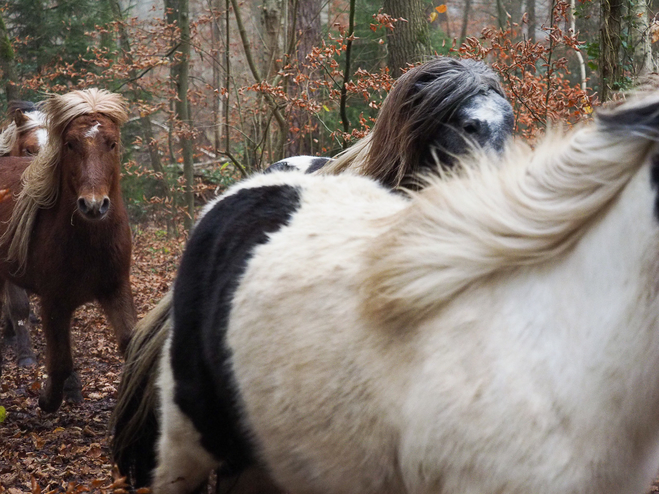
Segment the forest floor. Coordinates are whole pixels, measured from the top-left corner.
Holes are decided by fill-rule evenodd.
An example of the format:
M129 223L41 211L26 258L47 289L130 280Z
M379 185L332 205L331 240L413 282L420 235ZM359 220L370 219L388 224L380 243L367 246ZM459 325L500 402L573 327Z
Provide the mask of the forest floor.
M39 323L32 335L39 362L36 368L19 368L16 364L12 347L6 347L3 372L0 378L0 405L6 409L6 418L0 424L0 494L35 494L95 492L110 494L126 494L125 486L113 469L110 457L108 422L115 400L120 377L122 361L117 351L113 334L97 304L87 304L76 311L72 325L72 339L75 350L75 362L82 381L84 402L76 405L66 403L54 414L44 414L37 406L38 394L44 379L44 342ZM167 291L174 277L184 243L184 238L168 238L164 231L155 227L134 228L133 264L131 279L139 318L149 311ZM651 492L659 492L659 482L652 485ZM34 307L38 315L38 305Z
M18 368L12 346L5 346L3 371L0 380L0 405L6 409L6 417L0 425L0 494L102 492L119 494L123 491L121 483L112 469L109 448L108 422L115 400L120 377L122 361L116 346L114 336L98 304L85 304L77 310L72 321L72 338L75 364L82 382L84 402L76 405L65 403L55 414L42 413L37 404L38 396L45 374L44 360L45 346L40 324L31 332L39 363L38 367ZM137 311L140 318L154 306L167 291L174 277L184 242L183 238L168 238L164 231L155 227L133 228L133 262L131 278ZM38 305L32 305L38 316Z

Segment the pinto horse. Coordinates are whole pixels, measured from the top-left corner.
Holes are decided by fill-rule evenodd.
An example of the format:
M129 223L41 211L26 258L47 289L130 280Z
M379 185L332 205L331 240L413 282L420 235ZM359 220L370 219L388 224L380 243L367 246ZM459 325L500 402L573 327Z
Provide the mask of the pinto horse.
M374 178L387 187L416 187L420 186L419 175L437 172L437 161L445 169L450 169L458 162L458 158L478 148L501 153L512 134L514 127L513 110L495 73L482 61L439 57L407 71L400 77L384 101L373 129L370 134L332 160L308 156L287 158L271 165L266 171L287 170L294 169L309 173L319 170L324 174L337 174L347 170Z
M80 381L74 372L70 336L70 321L74 310L82 304L95 300L99 301L114 329L119 348L123 352L128 344L136 316L129 279L131 252L131 235L126 211L120 194L120 126L128 119L121 96L103 90L89 89L52 97L45 102L44 109L47 118L49 141L34 159L16 158L0 158L0 187L14 191L15 197L0 204L0 282L12 284L35 293L40 298L44 333L46 340L46 366L48 378L39 400L39 406L48 413L58 409L66 392L67 400L78 401L82 399Z
M279 171L299 171L305 173L336 174L348 171L374 178L389 188L416 188L424 182L418 177L437 172L437 162L444 171L455 168L457 158L476 150L482 150L500 155L512 134L514 126L513 110L495 73L482 61L439 57L411 69L400 77L384 101L377 120L371 133L333 160L325 157L302 156L290 157L270 165L264 173ZM160 302L156 312L169 310L171 298L167 297Z
M659 92L651 92L600 114L592 125L549 137L533 151L518 146L496 164L484 155L445 181L436 179L408 200L365 178L351 175L321 176L282 172L258 176L235 186L205 210L186 246L174 287L172 314L161 314L165 323L143 326L167 329L135 336L129 348L115 419L114 457L123 472L148 481L155 494L190 493L219 465L221 476L257 467L267 472L276 486L292 493L547 493L620 494L645 493L659 466L659 284ZM144 422L154 405L159 411L156 422ZM126 426L138 433L126 437Z

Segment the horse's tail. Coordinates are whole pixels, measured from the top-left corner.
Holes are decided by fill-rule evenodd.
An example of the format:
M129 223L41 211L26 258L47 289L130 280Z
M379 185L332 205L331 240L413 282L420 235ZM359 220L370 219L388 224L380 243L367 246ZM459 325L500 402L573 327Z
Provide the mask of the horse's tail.
M159 432L159 427L157 414L156 385L159 357L171 328L170 310L172 305L172 293L171 291L136 325L134 335L127 349L126 358L118 393L117 403L110 421L110 427L115 433L111 444L113 459L122 475L126 475L135 487L148 486L151 480L151 473L155 467L155 447Z

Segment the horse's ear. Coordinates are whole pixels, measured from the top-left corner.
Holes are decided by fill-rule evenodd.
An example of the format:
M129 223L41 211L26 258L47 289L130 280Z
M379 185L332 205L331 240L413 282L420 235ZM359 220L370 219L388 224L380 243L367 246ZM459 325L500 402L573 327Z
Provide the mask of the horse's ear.
M20 109L15 109L12 116L13 120L17 127L19 127L26 123L28 119L25 115Z

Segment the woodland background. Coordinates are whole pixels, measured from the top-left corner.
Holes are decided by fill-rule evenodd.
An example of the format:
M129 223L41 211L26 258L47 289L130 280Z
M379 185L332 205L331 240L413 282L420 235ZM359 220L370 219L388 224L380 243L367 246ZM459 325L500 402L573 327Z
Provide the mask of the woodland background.
M333 156L367 133L390 86L405 68L436 54L484 59L498 71L515 109L518 135L531 139L552 120L573 123L591 114L593 107L632 85L640 77L655 70L654 41L659 40L658 0L425 0L11 0L0 4L0 33L1 107L12 99L42 100L47 93L96 86L125 94L133 116L124 129L124 192L134 223L154 219L165 222L168 233L175 233L181 220L188 229L196 206L232 182L284 157L301 154Z
M0 115L10 99L42 100L49 94L93 86L124 94L132 116L123 130L124 157L122 187L132 220L134 249L131 280L139 315L145 315L169 289L196 208L230 184L284 157L301 154L333 156L367 133L388 90L404 68L436 55L485 59L499 74L515 111L517 137L532 142L552 121L570 125L590 117L594 107L614 98L644 77L655 72L659 35L658 0L195 0L0 0ZM7 349L0 389L0 494L102 492L124 494L127 487L112 469L108 445L108 417L114 404L122 364L111 332L98 308L90 303L76 311L71 329L77 367L83 382L83 404L64 404L57 414L42 414L36 402L45 371L44 366L17 368L11 347ZM40 330L32 334L41 364L45 345Z

